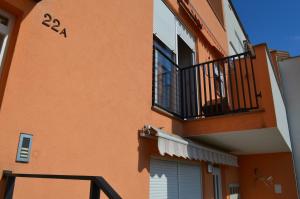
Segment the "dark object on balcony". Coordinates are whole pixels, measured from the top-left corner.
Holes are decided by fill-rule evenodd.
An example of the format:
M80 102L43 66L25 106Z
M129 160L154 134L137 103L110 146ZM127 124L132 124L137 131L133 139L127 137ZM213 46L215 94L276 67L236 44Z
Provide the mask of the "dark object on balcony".
M62 175L40 174L25 174L13 173L10 171L3 171L3 177L5 182L4 195L4 199L12 199L13 197L14 188L15 184L15 181L17 177L22 178L40 178L55 179L76 180L82 180L89 181L91 182L90 187L90 194L89 198L92 199L99 199L100 197L100 191L104 192L108 198L113 199L121 199L121 197L108 183L103 177L97 176L86 176L66 175Z
M213 102L212 105L210 105L203 107L203 112L206 117L209 116L211 115L209 114L214 114L211 116L223 115L225 113L230 111L230 108L228 103L228 99L224 99L222 102L219 100Z

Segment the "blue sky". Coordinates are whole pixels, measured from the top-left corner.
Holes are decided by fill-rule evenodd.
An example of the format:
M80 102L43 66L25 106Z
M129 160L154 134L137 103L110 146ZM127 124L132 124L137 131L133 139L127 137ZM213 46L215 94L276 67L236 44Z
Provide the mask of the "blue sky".
M300 0L232 0L235 7L246 30L253 44L265 43L266 42L270 48L280 50L288 51L292 56L300 55Z

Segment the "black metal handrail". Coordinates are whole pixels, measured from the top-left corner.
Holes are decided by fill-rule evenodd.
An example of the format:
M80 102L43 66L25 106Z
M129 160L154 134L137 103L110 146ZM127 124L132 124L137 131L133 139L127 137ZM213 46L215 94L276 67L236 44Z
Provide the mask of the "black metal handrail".
M26 174L14 173L11 171L3 171L3 177L5 182L4 195L4 199L12 199L14 190L15 181L17 177L28 178L39 178L54 179L75 180L80 180L89 181L91 182L90 187L90 194L89 198L92 199L100 199L100 191L103 191L106 195L108 197L111 199L121 199L121 197L109 184L103 177L99 176L91 176L69 175L63 175L41 174Z
M243 52L245 53L241 53L233 55L227 57L223 57L215 60L211 60L206 62L202 62L202 63L189 66L183 68L183 69L187 69L194 68L194 67L203 65L207 64L211 64L211 63L224 61L230 59L234 59L239 56L242 56L240 57L247 55L251 55L247 52Z
M240 112L247 112L251 110L259 108L258 98L261 96L257 91L255 75L254 71L253 58L249 52L247 52L210 61L203 63L185 67L178 66L176 63L160 50L154 46L153 49L153 96L152 103L154 107L157 107L183 120L195 119Z

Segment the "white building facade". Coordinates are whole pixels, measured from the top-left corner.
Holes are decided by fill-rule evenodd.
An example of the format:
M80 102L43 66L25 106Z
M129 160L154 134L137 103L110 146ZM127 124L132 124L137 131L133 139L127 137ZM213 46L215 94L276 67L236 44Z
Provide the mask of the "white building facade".
M244 47L244 42L245 40L249 40L241 22L231 2L231 0L225 0L223 1L225 24L225 28L227 32L228 43L229 49L229 55L233 55L245 52Z

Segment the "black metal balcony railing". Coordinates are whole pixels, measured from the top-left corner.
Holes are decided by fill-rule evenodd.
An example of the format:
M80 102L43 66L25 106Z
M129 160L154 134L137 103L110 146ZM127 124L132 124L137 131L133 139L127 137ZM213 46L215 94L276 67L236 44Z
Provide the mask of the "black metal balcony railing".
M222 115L231 113L244 112L259 108L258 99L259 95L257 91L252 58L249 53L243 53L187 67L180 67L159 49L155 47L153 49L153 78L152 103L154 107L157 107L181 119L197 119L211 116Z
M12 199L13 197L14 190L16 178L29 178L50 179L72 180L90 181L90 192L89 199L100 199L100 192L103 192L108 198L113 199L121 199L121 197L110 185L103 177L99 176L86 176L66 175L62 175L40 174L26 174L14 173L11 171L3 171L4 189L4 194L3 199Z

